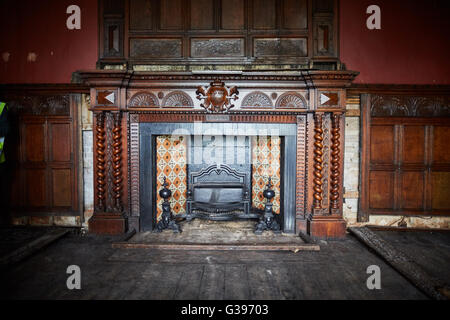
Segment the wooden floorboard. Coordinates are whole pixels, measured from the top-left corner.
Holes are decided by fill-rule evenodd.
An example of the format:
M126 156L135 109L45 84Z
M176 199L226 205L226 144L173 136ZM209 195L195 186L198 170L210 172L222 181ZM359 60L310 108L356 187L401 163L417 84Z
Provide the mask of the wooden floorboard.
M118 239L106 241L96 237L79 237L71 234L15 266L0 274L0 296L9 299L143 299L158 300L191 299L209 300L238 299L242 300L273 299L428 299L425 295L410 283L382 259L368 250L365 246L351 236L342 241L320 241L321 251L300 251L296 253L288 251L199 251L143 249L113 249L110 244ZM382 290L368 290L366 286L366 267L372 264L379 265L382 271ZM73 264L81 267L81 290L67 290L66 285L67 276L66 267Z
M218 264L208 264L204 266L204 273L201 282L198 298L201 300L221 300L224 298L225 272L225 266Z
M247 265L243 264L232 265L228 264L230 265L225 265L224 290L224 300L246 300L250 299L250 289L248 276Z

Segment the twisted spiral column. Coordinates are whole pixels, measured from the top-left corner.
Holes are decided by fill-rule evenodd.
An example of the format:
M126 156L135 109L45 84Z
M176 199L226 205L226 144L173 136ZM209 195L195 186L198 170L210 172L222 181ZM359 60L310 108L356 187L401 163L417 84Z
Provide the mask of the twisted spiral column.
M114 119L113 136L113 179L114 203L115 207L118 212L122 211L122 204L121 200L122 192L122 155L121 157L122 149L122 142L121 125L122 113L118 112L113 114Z
M104 126L105 126L105 116L104 112L99 112L96 116L96 170L96 178L97 186L96 184L97 194L97 211L103 211L105 208L105 184L106 186L105 177L105 146L106 134Z
M332 114L332 135L331 142L332 140L331 151L331 192L330 190L331 210L332 212L338 210L339 200L340 164L340 114Z
M314 117L314 165L313 194L313 211L320 211L322 208L322 196L323 192L322 188L322 184L323 156L323 131L322 127L323 119L323 114L316 113Z

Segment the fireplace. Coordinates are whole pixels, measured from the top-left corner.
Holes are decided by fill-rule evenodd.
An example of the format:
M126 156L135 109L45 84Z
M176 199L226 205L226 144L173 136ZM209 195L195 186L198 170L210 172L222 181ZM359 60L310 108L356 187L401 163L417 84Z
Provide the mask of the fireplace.
M134 229L138 231L154 230L158 221L159 195L164 175L172 183L179 183L176 176L158 166L158 136L184 137L188 162L181 170L185 175L184 193L172 193L176 197L185 198L185 208L178 206L180 217L221 219L221 214L233 214L237 217L256 217L263 208L254 195L262 192L269 176L275 179L274 187L279 191L272 204L283 233L303 232L317 238L336 238L345 235L345 222L342 217L343 181L343 150L345 114L345 89L358 73L350 71L229 72L197 73L191 72L165 73L106 70L79 71L80 78L91 87L91 102L95 125L94 144L94 158L95 212L88 225L92 233L119 233ZM276 142L279 149L279 164L276 172L264 173L255 178L254 147L260 139L271 145ZM211 161L192 161L200 147L204 149L204 137L213 137L224 140L223 149L227 149L227 141L246 141L239 146L242 152L224 152L222 158ZM244 154L249 162L229 162L226 156ZM218 177L222 174L228 177L221 184ZM209 176L214 180L209 182L200 180ZM179 170L172 161L173 169Z
M161 207L163 199L158 195L163 186L163 178L167 179L172 193L171 206L174 217L188 219L199 218L217 220L242 219L257 219L262 216L265 202L263 192L270 176L277 196L273 201L276 218L286 233L294 233L296 216L295 205L295 182L296 158L284 155L296 155L296 145L297 125L290 123L249 123L241 122L234 124L222 122L201 121L191 122L148 122L147 114L134 113L130 120L130 127L133 128L131 139L139 140L139 148L130 148L130 159L139 159L139 174L130 182L132 190L140 190L134 203L140 202L135 211L139 213L139 220L136 224L141 231L149 231L154 229L162 213Z

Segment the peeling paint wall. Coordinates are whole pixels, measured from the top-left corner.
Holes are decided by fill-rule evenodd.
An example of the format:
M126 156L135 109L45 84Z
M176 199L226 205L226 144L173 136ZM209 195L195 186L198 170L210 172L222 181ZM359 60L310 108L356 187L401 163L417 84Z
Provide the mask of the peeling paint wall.
M70 83L73 71L84 69L95 69L95 65L98 58L98 26L97 1L91 0L0 0L0 83ZM67 7L71 5L78 5L81 10L81 29L69 30L66 25L66 20L70 15L66 13Z

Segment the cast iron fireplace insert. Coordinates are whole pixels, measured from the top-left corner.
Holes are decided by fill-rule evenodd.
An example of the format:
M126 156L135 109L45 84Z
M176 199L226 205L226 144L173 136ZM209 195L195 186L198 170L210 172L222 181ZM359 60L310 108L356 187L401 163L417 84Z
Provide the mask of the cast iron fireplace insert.
M224 164L214 164L197 172L191 172L189 176L187 197L186 218L188 221L196 217L205 219L222 221L222 220L245 219L259 218L260 214L250 213L250 191L248 188L248 181L249 177L248 173L235 170L229 166Z

